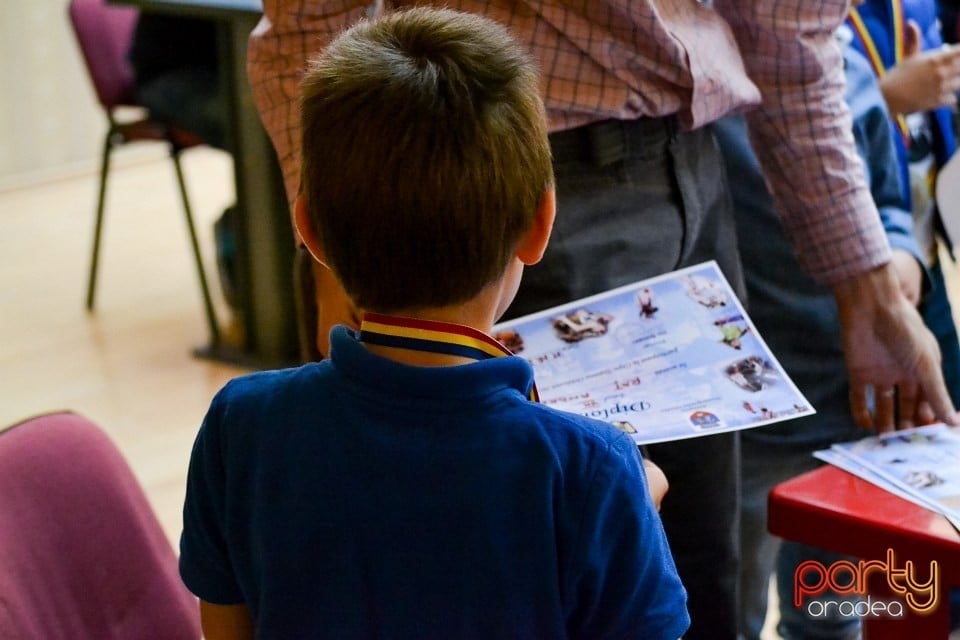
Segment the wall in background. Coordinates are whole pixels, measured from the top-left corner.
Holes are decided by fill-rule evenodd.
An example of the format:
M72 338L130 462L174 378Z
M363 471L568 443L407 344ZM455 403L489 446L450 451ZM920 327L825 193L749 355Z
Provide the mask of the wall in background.
M42 176L80 170L90 170L96 167L106 126L98 105L67 18L66 0L28 0L3 2L3 17L0 21L0 184L30 181Z

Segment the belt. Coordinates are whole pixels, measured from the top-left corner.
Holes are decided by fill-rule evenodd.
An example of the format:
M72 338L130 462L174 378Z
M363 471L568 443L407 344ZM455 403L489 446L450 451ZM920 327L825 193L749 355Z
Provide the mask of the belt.
M589 163L599 167L606 166L626 158L631 151L644 150L649 152L658 147L662 147L675 138L678 132L676 117L672 115L661 117L644 117L632 120L618 120L614 119L599 121L568 130L554 132L548 135L554 162L576 161Z

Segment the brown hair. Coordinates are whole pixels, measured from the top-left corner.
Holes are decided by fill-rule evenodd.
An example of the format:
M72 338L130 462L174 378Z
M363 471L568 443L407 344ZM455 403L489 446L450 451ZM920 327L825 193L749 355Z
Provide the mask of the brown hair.
M481 16L445 10L418 8L359 23L340 35L307 67L302 87L302 186L310 218L332 269L358 307L381 312L449 305L467 300L502 275L521 236L530 228L538 204L553 179L545 115L533 61L504 28Z

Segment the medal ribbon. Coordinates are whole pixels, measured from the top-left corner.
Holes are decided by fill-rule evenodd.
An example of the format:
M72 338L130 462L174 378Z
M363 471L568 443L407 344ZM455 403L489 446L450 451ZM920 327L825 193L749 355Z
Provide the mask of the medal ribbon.
M874 40L856 7L850 7L849 20L857 37L860 41L877 78L883 78L886 73L886 68ZM890 0L891 18L891 23L894 39L894 66L900 64L904 58L905 52L905 27L902 0ZM895 118L897 127L905 143L909 145L909 131L904 114L896 114Z
M515 355L494 338L478 330L466 326L443 322L402 317L371 313L364 313L360 329L360 341L376 345L458 356L480 361L492 358ZM535 402L540 401L535 384L530 391L529 398Z

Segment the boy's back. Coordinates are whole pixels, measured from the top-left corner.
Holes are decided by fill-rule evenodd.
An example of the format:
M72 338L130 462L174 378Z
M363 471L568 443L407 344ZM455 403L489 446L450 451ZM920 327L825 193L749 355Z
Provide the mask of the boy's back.
M255 374L232 381L214 400L193 453L180 568L188 586L203 600L216 603L247 602L263 638L326 637L460 638L679 637L685 628L684 601L657 515L649 500L644 476L633 441L609 425L561 413L527 401L533 372L521 358L499 358L457 367L410 367L371 354L343 327L334 330L332 360L291 370Z
M303 85L303 187L294 218L305 246L334 273L353 302L365 311L359 333L339 326L332 334L330 361L301 368L256 374L233 381L215 398L199 433L190 462L181 546L181 575L200 601L206 640L249 638L677 638L690 626L683 592L634 442L611 426L532 403L532 369L488 335L514 297L525 266L541 260L556 212L545 112L530 57L501 26L476 15L417 8L353 27L336 39L306 70Z

